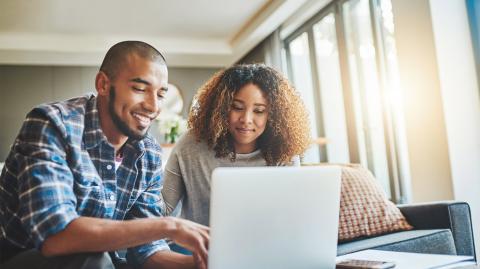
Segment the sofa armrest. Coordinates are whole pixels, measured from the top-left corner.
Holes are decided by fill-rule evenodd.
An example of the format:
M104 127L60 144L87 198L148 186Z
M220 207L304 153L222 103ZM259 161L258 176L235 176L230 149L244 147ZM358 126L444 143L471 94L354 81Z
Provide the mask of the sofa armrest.
M457 252L457 255L462 255L475 256L475 249L471 216L469 204L465 202L453 201L446 201L444 202L438 202L417 204L401 205L398 206L402 213L410 224L416 229L450 229L452 233Z

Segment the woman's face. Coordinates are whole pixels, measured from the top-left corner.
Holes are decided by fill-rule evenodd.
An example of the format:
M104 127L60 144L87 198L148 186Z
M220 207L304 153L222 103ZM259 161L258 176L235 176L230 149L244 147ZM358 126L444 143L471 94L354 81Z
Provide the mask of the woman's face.
M259 136L264 132L267 122L269 105L266 97L259 87L253 84L247 84L237 91L228 115L229 131L234 140L234 145L236 153L248 153L253 152L256 148L256 143Z

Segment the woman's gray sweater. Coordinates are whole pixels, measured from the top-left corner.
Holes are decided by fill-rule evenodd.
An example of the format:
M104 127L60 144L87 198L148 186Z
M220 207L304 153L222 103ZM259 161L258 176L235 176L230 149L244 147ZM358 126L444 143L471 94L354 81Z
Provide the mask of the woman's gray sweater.
M210 190L211 175L213 170L218 167L237 167L260 166L266 166L266 162L259 150L246 154L237 154L234 162L231 161L229 157L221 158L216 158L213 150L208 148L207 144L203 141L197 142L192 132L188 132L182 136L173 149L165 168L164 175L164 185L162 191L163 201L162 206L166 215L170 215L181 201L182 203L180 217L205 225L209 225L209 212Z

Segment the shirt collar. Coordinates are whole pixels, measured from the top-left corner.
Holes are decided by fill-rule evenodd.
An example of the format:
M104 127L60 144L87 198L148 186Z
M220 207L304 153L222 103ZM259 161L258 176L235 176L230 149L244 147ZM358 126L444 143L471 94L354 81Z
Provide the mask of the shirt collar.
M85 114L85 123L84 136L83 141L86 149L92 148L96 146L101 142L107 140L101 128L98 109L97 106L97 96L93 95L87 103Z

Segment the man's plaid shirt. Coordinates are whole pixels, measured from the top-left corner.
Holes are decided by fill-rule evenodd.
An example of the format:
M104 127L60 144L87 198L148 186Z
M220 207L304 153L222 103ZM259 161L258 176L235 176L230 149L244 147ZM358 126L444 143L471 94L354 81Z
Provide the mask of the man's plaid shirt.
M22 249L39 248L47 237L61 231L73 220L80 216L84 216L118 220L162 216L159 201L162 180L161 173L161 150L157 143L149 136L137 141L128 140L123 149L123 161L116 171L115 167L114 148L108 143L100 127L96 96L90 95L65 101L38 106L29 113L12 148L0 177L0 242L0 246L11 246ZM161 240L127 250L127 258L130 263L140 265L156 251L168 249L166 242Z

